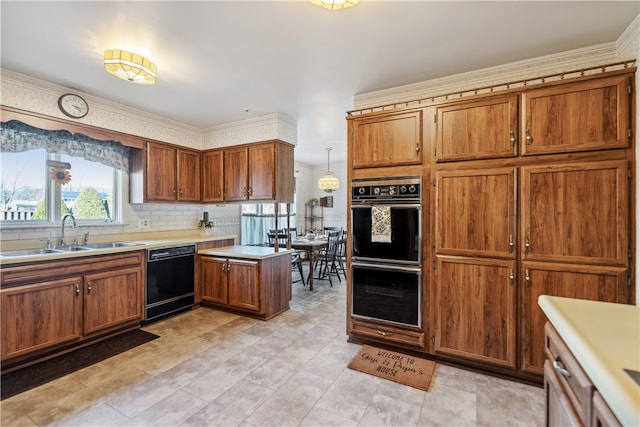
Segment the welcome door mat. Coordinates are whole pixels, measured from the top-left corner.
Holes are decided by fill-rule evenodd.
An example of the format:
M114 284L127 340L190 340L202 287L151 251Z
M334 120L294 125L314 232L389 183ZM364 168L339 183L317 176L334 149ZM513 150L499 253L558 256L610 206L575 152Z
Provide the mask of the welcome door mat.
M99 362L153 340L160 336L141 330L137 329L91 345L87 346L48 360L2 375L0 379L0 401L8 398L66 375Z
M348 365L349 368L402 384L426 391L428 390L435 367L435 363L425 359L418 358L404 354L372 347L364 344L362 348L359 352Z

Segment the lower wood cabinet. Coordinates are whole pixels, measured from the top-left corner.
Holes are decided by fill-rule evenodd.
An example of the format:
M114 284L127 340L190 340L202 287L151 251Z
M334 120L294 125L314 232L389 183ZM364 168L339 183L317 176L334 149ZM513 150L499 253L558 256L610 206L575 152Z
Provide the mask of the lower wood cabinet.
M352 326L351 333L356 336L366 339L406 348L423 350L426 348L425 333L421 331L405 328L390 326L362 320L358 319L351 319Z
M2 286L0 290L0 303L2 307L1 342L1 357L4 368L52 353L59 349L119 330L138 326L142 320L143 296L143 251L137 251L113 255L79 258L71 260L24 264L4 267L1 272Z
M290 254L258 260L209 256L200 256L201 301L206 304L247 314L266 320L288 309L291 296L291 266Z
M569 349L551 324L547 322L545 326L545 351L546 359L544 365L545 411L545 423L546 427L583 426L601 427L610 426L620 426L621 424L604 400Z

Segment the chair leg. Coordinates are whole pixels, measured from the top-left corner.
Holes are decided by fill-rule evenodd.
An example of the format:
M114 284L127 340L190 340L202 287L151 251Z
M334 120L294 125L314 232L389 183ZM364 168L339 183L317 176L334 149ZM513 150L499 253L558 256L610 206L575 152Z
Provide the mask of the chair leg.
M298 269L303 286L306 286L302 265L302 264L299 260L297 263Z

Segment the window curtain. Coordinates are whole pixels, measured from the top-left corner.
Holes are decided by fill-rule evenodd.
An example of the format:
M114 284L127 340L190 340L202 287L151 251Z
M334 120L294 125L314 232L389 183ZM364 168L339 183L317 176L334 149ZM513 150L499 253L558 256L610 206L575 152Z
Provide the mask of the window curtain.
M268 240L267 233L271 230L275 229L275 215L265 215L243 214L241 217L241 245L261 245L268 244ZM278 215L278 228L281 229L286 228L287 224L286 216ZM290 217L295 221L295 216Z
M80 133L74 134L64 130L58 130L54 131L37 128L16 120L0 123L0 152L21 152L36 149L45 149L48 153L64 154L76 157L82 157L88 160L98 162L125 172L129 173L129 148L116 141L104 141L96 140Z

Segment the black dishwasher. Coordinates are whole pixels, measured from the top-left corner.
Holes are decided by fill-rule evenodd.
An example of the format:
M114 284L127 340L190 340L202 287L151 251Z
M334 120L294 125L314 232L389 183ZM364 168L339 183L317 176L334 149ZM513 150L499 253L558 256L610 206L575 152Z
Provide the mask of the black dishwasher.
M194 303L195 256L196 248L195 244L149 249L147 251L146 278L145 307L145 322L159 319L178 312L191 308Z

